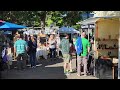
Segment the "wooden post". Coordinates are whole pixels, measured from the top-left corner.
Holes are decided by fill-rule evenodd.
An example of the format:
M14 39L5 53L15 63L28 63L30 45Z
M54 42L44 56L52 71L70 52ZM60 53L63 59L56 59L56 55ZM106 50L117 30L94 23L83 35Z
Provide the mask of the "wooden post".
M96 71L95 67L96 57L96 40L95 42L96 38L96 26L97 26L95 22L94 36L94 76L96 76Z
M88 42L89 40L89 30L90 30L88 26Z
M115 70L114 65L113 63L112 72L112 76L114 80L115 74L114 76L115 71L114 68Z
M119 59L118 64L118 79L120 79L120 17L119 20L119 38L118 42L119 40L118 47L119 45L118 54L118 61Z

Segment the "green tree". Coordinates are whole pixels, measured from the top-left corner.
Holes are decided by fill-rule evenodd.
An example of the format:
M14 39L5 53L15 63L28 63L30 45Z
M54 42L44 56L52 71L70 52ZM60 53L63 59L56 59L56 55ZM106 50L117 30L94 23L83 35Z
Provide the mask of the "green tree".
M19 24L23 24L27 26L41 26L43 31L45 26L50 26L50 24L55 23L56 23L56 25L61 27L62 26L66 24L69 26L74 26L75 28L79 28L79 26L75 24L79 21L82 20L81 14L84 13L89 13L93 11L0 11L0 19L11 22Z

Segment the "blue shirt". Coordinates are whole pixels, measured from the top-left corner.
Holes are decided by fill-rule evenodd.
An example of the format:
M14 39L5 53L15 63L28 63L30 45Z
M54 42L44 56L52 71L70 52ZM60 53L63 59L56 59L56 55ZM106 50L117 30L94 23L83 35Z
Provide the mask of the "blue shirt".
M78 37L76 41L76 51L79 56L82 52L83 48L82 41L81 37Z
M17 54L26 53L26 50L27 46L28 46L26 41L24 40L17 40L14 45L15 49L16 47L16 52Z

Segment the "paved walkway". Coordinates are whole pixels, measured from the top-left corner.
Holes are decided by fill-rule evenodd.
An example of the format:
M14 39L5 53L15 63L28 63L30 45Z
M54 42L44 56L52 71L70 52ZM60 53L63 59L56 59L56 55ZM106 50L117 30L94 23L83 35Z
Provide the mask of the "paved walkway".
M2 78L5 79L98 79L98 78L91 76L80 76L80 77L76 75L78 74L74 73L71 73L73 74L66 76L65 74L64 76L63 69L63 60L61 59L59 59L55 61L45 60L40 60L40 64L36 66L38 67L37 68L33 68L33 69L28 67L26 70L22 71L18 71L15 69L10 70L6 70L2 72ZM73 70L75 67L75 60L73 60Z

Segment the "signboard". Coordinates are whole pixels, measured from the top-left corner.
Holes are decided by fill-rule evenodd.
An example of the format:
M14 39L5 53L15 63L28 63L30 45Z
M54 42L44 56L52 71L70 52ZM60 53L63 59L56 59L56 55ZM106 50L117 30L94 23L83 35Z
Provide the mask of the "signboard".
M95 25L93 24L90 24L86 25L81 25L81 29L89 29L87 28L91 29L94 29L95 27Z
M88 25L81 25L81 28L84 29L88 28Z
M95 25L94 24L90 24L89 27L91 29L95 28Z

